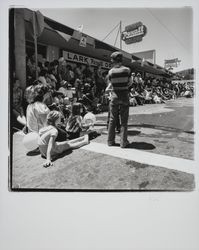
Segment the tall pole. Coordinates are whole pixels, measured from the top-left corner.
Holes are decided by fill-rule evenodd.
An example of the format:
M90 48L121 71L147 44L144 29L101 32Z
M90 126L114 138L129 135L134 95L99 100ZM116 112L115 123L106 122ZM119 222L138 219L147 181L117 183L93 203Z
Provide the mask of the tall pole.
M122 21L120 21L120 49L122 49L122 41L121 37L122 33Z
M37 54L38 56L37 45L37 38L36 29L35 24L36 26L35 21L35 14L33 11L33 27L34 39L35 53L35 62L36 72L35 70L36 78L37 81L38 77L38 58Z
M154 50L154 64L156 64L156 50Z

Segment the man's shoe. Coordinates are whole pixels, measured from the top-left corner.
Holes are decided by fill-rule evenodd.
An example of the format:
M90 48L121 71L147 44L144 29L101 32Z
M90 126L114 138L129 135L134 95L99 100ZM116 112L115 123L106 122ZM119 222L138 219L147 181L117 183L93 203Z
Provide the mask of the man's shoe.
M130 146L130 142L128 141L124 144L119 146L122 148L128 148Z
M114 142L112 143L108 143L108 146L114 146L118 145Z

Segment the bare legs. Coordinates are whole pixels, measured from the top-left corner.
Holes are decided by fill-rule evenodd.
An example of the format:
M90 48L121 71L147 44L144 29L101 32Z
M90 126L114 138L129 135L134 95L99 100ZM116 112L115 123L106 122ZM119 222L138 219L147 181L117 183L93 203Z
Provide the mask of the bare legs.
M61 153L69 149L74 149L79 148L83 146L88 144L89 142L88 135L84 135L84 136L71 140L62 142L56 142L56 151L57 153Z
M83 136L72 140L68 141L68 143L70 147L71 148L73 149L81 147L88 144L89 142L88 136L87 134Z

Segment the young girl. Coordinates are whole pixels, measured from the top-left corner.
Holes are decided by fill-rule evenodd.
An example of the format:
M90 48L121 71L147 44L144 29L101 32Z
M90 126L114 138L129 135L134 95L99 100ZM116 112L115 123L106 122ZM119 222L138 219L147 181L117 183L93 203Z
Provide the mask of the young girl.
M73 149L78 148L85 145L89 143L88 136L88 135L83 136L73 140L60 142L55 141L58 135L58 131L56 127L60 122L61 116L60 112L56 111L51 111L47 116L47 126L39 130L39 138L38 142L39 148L41 155L47 159L45 163L43 165L44 167L48 167L53 165L51 161L52 159L65 151L69 149Z
M70 139L74 139L79 137L82 130L87 130L90 126L90 124L86 125L82 123L83 119L81 115L83 111L83 105L80 103L74 103L72 106L71 114L66 124L66 131L68 134L68 138Z

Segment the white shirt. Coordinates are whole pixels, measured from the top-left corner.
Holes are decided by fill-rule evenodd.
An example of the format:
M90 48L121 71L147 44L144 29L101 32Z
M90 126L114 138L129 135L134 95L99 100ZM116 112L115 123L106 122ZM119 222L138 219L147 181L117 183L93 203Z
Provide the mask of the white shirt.
M39 102L34 102L36 103L30 104L28 106L26 112L27 126L29 131L32 132L37 132L46 125L47 115L50 111L47 106L43 103Z

